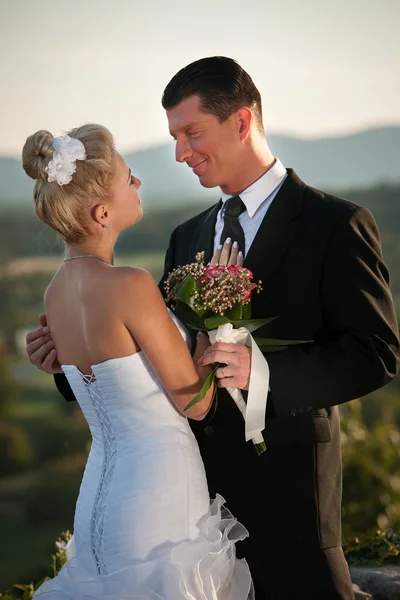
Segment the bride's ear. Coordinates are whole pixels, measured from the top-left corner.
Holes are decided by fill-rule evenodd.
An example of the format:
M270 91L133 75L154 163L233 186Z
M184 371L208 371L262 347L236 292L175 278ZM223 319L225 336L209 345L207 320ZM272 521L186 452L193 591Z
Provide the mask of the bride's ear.
M110 212L108 207L103 204L97 204L92 208L91 212L91 216L95 223L99 224L103 227L108 228L110 216Z

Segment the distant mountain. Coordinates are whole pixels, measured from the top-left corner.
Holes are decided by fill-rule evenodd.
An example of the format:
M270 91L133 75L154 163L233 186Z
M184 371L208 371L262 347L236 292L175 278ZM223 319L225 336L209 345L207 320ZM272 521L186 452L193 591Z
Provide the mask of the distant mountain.
M268 136L270 146L275 156L281 157L286 167L292 166L301 178L309 185L322 189L337 190L354 189L387 183L395 183L400 181L400 127L388 127L367 130L359 133L347 136L324 138L312 140L302 140L289 137L277 136Z
M292 167L305 182L312 186L332 191L338 191L400 181L400 127L387 127L367 130L360 133L346 136L306 140L285 136L271 135L267 138L273 154L279 157L286 167ZM200 186L197 178L186 165L176 164L174 157L174 143L162 145L124 155L131 169L143 180L141 198L150 207L170 206L202 201L211 201L219 196L218 189L205 189ZM28 206L32 195L32 182L24 173L19 160L7 157L0 157L0 209Z

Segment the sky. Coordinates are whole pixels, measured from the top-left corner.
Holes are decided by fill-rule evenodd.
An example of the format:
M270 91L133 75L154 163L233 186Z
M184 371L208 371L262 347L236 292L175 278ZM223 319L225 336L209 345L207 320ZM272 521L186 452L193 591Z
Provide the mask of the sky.
M400 124L400 0L392 0L262 0L204 0L193 2L178 0L34 0L0 0L0 155L19 156L26 137L39 129L47 129L56 135L88 122L98 122L108 127L115 136L118 148L122 153L170 141L165 114L160 101L164 87L178 70L193 61L205 56L222 55L235 58L251 75L263 98L264 125L267 132L310 138L347 134L371 127Z

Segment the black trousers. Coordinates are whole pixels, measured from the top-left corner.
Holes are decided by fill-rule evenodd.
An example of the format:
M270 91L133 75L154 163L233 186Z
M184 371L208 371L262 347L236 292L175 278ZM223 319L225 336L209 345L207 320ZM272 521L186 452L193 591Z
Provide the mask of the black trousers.
M253 557L246 556L252 574L255 591L255 600L354 600L354 596L348 567L341 547L311 550L305 549L301 552L292 548L289 539L286 549L279 548L272 554L266 555L259 554Z
M251 444L243 442L243 419L235 418L238 408L221 393L215 414L204 420L192 423L204 462L211 498L219 493L225 498L227 507L249 533L248 538L237 544L237 556L245 558L249 564L254 580L257 600L350 600L354 598L348 567L340 545L341 537L340 524L341 478L339 420L335 411L331 420L327 414L317 414L311 418L306 415L300 416L296 421L268 423L267 452L257 457ZM315 438L313 443L307 442L307 437ZM293 443L277 443L289 439ZM293 430L289 429L293 423L297 427ZM275 439L270 433L275 430Z

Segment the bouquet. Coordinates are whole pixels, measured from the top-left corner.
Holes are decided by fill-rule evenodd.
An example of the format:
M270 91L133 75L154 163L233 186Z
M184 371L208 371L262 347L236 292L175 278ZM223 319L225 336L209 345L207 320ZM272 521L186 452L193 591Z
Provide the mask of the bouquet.
M169 275L165 283L166 303L174 301L179 308L181 318L190 329L207 333L212 344L217 341L244 344L252 349L251 371L247 403L244 400L241 391L236 388L227 388L245 419L245 441L252 439L258 455L267 449L262 434L265 425L265 415L269 383L269 368L262 352L283 351L292 345L307 342L295 340L282 340L267 338L254 338L250 334L278 317L276 316L258 319L251 319L251 298L253 293L259 293L262 289L262 281L255 283L252 272L246 268L235 265L227 266L204 265L204 252L199 252L196 256L196 262L174 269ZM185 407L185 411L202 400L215 379L216 370L223 365L216 363L198 395Z

